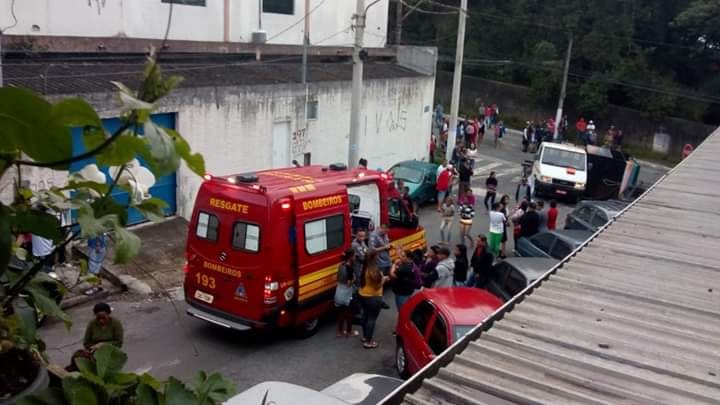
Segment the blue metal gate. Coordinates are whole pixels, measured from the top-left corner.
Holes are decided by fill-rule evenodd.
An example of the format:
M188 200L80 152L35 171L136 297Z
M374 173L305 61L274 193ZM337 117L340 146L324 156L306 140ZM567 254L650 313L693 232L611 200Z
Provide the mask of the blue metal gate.
M155 184L149 191L152 196L164 200L168 205L165 211L165 216L174 215L177 207L176 200L176 174L173 173L162 177L157 178ZM152 115L152 121L161 126L175 130L175 113L164 113ZM82 137L82 132L79 128L73 131L73 155L77 155L86 151ZM137 210L132 208L128 210L128 225L140 223L148 220ZM123 205L127 205L129 198L129 193L123 190L116 188L112 194L113 198L119 203ZM117 118L103 119L104 128L111 133L120 128L121 120ZM88 164L97 163L93 157L85 160L74 162L70 167L70 173L75 172L80 170ZM110 176L108 167L100 167L101 171L106 174L109 184L112 180ZM143 159L138 156L137 158L141 165L146 165Z

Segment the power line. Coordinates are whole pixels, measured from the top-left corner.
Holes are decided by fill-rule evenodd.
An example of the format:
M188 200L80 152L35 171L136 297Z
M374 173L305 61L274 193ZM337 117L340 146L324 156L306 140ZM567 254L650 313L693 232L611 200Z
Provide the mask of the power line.
M699 47L677 44L661 41L637 38L635 37L604 33L594 31L584 30L574 31L554 25L543 24L516 17L473 10L467 10L468 16L479 16L491 19L495 22L499 22L503 23L507 21L513 21L523 25L545 29L558 32L566 32L592 34L603 37L612 38L640 43L644 43L650 45L689 50L698 50ZM460 11L459 7L444 4L434 0L424 0L429 3L437 6ZM702 48L720 53L720 50L706 47Z
M458 13L460 11L434 11L422 9L417 6L408 4L405 0L397 0L401 3L407 7L409 7L413 9L405 15L405 19L410 13L415 12L419 12L424 14L437 15L453 15Z
M268 42L274 39L288 31L303 22L315 11L327 1L325 0L321 0L317 5L310 10L306 12L304 16L300 19L294 23L267 39L266 42Z
M161 68L166 72L179 72L222 68L226 67L254 65L271 64L283 61L292 60L296 60L299 56L291 56L287 57L279 58L269 60L259 61L237 62L232 62L217 64L194 65L189 67L179 67L171 66ZM105 77L119 75L130 75L141 74L145 71L142 65L138 65L140 69L131 71L89 73L83 74L36 76L26 76L8 77L5 79L12 80L62 79L75 78Z
M607 78L593 74L598 72L583 73L570 72L569 76L603 82L609 84L644 91L698 101L715 104L720 104L720 98L711 96L704 94L673 91L639 83ZM531 69L540 70L558 73L562 73L562 69L553 67L511 60L505 61L498 61L492 64L471 60L467 60L466 65L473 66L484 67L500 65L516 65Z
M14 22L9 26L4 28L0 29L0 35L4 34L4 32L17 26L18 24L18 20L16 16L15 9L15 5L16 1L12 0L10 10L10 12Z
M352 24L326 37L321 40L314 42L314 45L318 45L331 39L342 33L344 33L348 32L352 28Z

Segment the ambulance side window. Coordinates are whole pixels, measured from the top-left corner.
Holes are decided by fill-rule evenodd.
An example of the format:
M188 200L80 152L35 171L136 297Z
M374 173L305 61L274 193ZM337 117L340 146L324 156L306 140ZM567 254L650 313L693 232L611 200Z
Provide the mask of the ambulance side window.
M305 243L305 247L308 254L312 255L339 248L344 245L345 225L344 217L342 214L306 222L304 225Z
M214 215L203 212L199 212L198 219L195 232L197 237L209 240L215 242L217 241L218 234L219 222L218 218Z
M233 227L232 246L234 249L246 251L255 253L259 251L260 228L256 225L243 222L236 222Z

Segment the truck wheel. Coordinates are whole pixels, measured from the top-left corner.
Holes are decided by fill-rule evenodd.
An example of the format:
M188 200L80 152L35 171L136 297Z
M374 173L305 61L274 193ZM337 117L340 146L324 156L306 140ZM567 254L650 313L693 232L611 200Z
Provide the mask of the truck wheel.
M312 336L318 331L320 324L319 318L314 318L303 322L297 326L296 330L298 338L304 339Z
M404 347L401 340L398 339L396 344L395 357L395 366L397 370L400 377L406 379L410 377L410 373L408 371L407 356L405 352Z

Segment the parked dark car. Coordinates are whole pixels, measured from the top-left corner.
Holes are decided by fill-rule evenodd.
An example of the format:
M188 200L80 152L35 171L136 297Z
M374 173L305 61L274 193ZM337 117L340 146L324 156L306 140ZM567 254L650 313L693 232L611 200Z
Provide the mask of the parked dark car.
M389 171L395 180L401 180L409 189L411 198L416 204L421 205L435 199L437 195L436 186L436 181L438 165L422 161L414 160L411 160L398 163L391 167Z
M593 233L588 231L580 230L560 230L558 231L549 231L541 232L529 238L524 237L518 240L517 251L520 256L527 257L540 257L562 259L569 255L572 251L589 238Z
M627 202L616 200L598 201L588 200L580 202L570 214L566 218L565 229L569 229L584 230L594 232L615 216L624 208L629 204Z
M507 301L519 293L530 284L540 277L547 271L559 262L559 260L549 258L531 257L511 257L497 263L493 267L492 276L486 287L486 289L502 300Z

